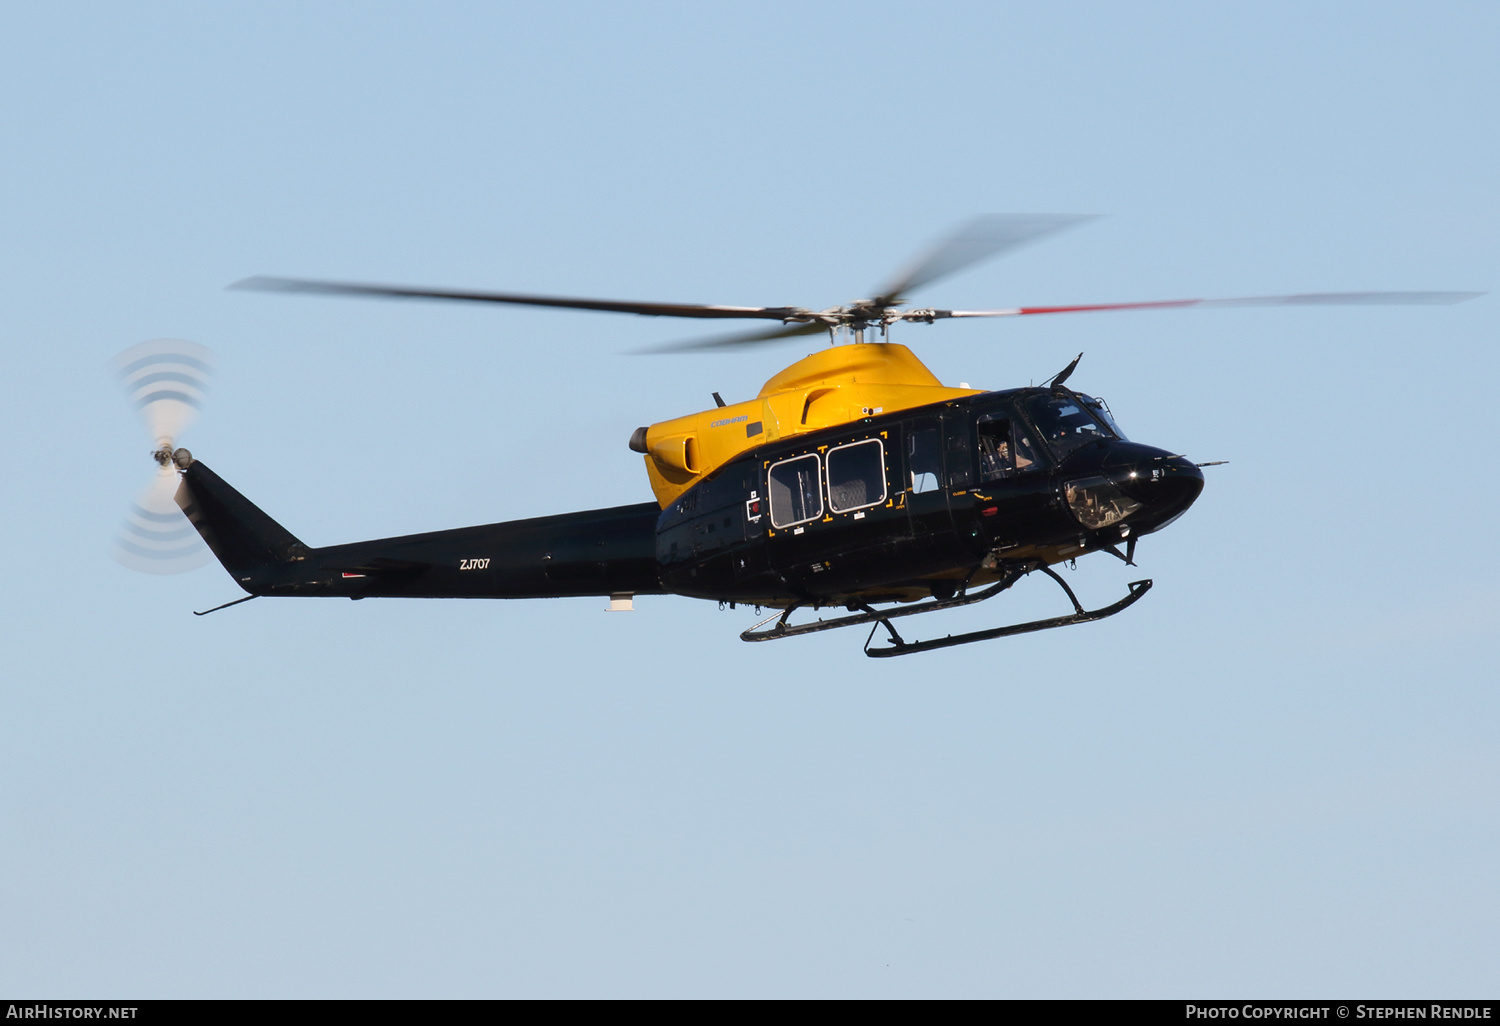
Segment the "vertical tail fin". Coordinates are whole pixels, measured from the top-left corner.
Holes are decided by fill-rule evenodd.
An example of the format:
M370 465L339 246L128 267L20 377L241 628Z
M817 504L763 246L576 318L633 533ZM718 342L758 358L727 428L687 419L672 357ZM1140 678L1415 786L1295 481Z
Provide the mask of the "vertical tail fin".
M309 551L305 545L202 463L195 460L183 474L175 499L214 554L245 591L255 593L257 585L265 584L280 576L277 569L304 559Z

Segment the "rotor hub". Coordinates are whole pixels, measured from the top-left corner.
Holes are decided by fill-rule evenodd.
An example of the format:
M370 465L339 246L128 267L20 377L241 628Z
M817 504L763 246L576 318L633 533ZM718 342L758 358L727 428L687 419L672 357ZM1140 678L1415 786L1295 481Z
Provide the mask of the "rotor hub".
M193 462L193 456L187 448L178 448L174 450L168 442L152 452L152 457L159 466L163 468L174 467L179 470L185 471Z

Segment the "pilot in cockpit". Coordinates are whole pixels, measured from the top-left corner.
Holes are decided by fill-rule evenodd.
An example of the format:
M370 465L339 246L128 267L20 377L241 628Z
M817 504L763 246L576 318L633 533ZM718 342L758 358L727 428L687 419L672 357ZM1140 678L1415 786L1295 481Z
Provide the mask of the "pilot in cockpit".
M981 480L986 481L994 480L1008 475L1015 470L1009 441L1010 425L1009 419L993 419L985 418L980 421L978 428Z
M1027 428L1022 422L1006 417L982 417L977 425L978 431L981 481L992 481L1030 470L1036 463L1035 449L1027 434Z

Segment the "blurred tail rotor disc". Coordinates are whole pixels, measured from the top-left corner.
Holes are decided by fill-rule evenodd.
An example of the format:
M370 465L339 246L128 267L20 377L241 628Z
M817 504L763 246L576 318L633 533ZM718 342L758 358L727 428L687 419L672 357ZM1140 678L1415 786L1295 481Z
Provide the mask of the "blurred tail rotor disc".
M195 569L209 561L210 553L193 526L178 506L174 498L180 482L176 468L170 465L161 468L130 508L120 534L116 541L114 554L117 561L131 569L154 574L173 574Z
M180 483L178 470L188 466L192 456L185 450L173 450L182 432L194 421L203 403L213 365L213 353L205 347L182 339L155 339L130 348L115 358L112 365L133 405L143 419L155 448L152 455L158 465L154 478L131 507L113 550L114 558L126 567L148 573L169 574L188 571L206 563L212 556L174 499Z
M132 347L115 358L114 366L128 395L145 422L157 446L171 445L195 419L203 403L213 365L213 353L206 347L186 340L172 339L154 339Z

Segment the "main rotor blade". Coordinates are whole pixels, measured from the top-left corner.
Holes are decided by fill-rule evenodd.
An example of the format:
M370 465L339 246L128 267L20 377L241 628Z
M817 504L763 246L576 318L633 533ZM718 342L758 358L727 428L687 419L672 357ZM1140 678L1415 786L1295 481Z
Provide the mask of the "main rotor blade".
M1003 317L1061 313L1201 307L1314 306L1357 305L1452 305L1482 296L1486 292L1468 291L1420 291L1405 292L1321 293L1254 297L1180 300L1080 305L1023 307L991 310L966 310L932 311L934 318Z
M879 291L872 305L887 306L897 302L908 292L980 261L1094 219L1093 215L1027 214L994 214L973 219L934 246Z
M719 319L761 319L782 320L789 316L805 312L798 308L778 307L756 307L646 302L409 287L389 285L352 283L256 276L232 284L229 288L234 289L358 296L450 300L628 313L637 315Z
M779 328L732 335L725 335L660 345L632 351L638 354L660 354L728 349L801 336L818 334L828 330L828 326L819 322L789 324Z

